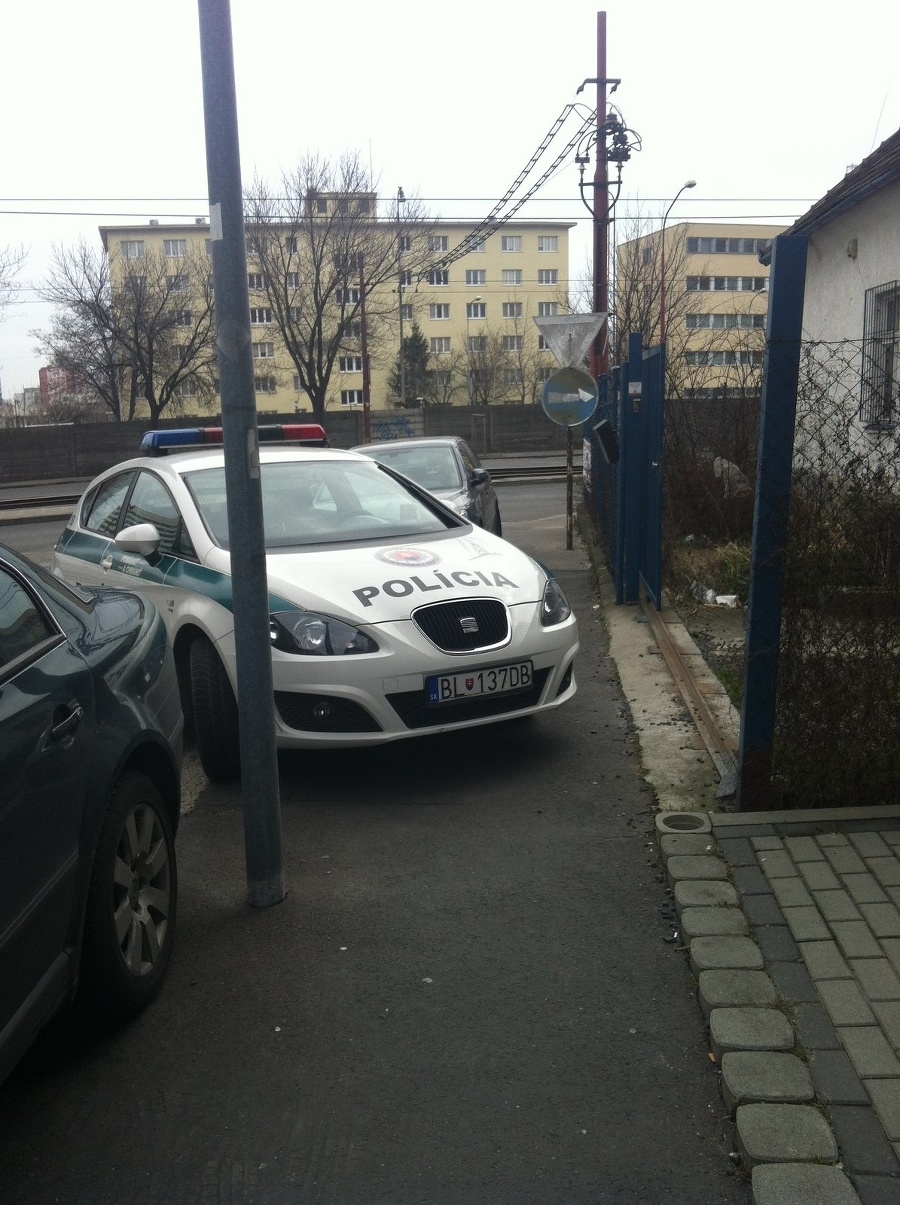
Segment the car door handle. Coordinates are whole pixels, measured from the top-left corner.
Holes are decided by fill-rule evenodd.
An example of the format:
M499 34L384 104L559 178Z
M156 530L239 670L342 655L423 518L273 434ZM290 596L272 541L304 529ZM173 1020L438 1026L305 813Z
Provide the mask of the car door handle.
M100 564L103 569L110 569L113 564L113 560L112 556L102 557Z
M84 716L84 711L80 704L75 703L68 708L57 708L57 715L65 711L63 717L50 728L50 736L53 741L60 742L72 734Z

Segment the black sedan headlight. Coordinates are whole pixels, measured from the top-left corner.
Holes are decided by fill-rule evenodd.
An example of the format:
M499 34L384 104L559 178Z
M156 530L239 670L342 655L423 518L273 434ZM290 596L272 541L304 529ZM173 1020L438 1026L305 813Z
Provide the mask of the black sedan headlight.
M270 614L270 633L273 648L292 654L321 656L346 655L378 652L378 645L368 635L343 621L326 615L307 611L293 611Z
M541 605L541 625L546 627L558 624L567 619L571 613L571 608L563 590L555 578L549 578L545 587Z

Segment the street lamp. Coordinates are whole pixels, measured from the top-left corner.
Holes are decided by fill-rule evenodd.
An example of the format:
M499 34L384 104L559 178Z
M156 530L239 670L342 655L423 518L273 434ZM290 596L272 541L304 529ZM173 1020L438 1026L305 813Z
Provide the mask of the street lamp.
M404 345L403 313L404 305L403 299L404 275L402 264L402 245L400 205L406 201L402 186L397 189L397 243L398 277L399 319L399 345L400 353L399 357L400 405L401 409L405 407L405 368Z
M470 408L474 403L474 362L472 358L474 353L470 343L469 325L472 307L481 302L481 295L474 297L472 302L466 302L466 351L468 371L468 390L469 402Z
M685 190L695 188L697 181L689 178L679 189L666 211L663 219L661 231L660 286L660 343L665 347L666 339L666 319L665 304L666 296L665 291L666 287L665 268L665 234L666 222L673 207L681 195Z

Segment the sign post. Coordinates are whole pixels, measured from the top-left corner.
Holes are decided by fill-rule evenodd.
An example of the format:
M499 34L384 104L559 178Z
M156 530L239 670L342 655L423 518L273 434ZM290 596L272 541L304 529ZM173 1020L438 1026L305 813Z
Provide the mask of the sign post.
M570 551L573 547L573 427L582 424L592 416L598 404L599 393L597 383L590 374L580 368L566 367L552 374L545 383L542 392L542 407L551 421L567 427L567 495L566 518L566 549Z
M567 500L566 549L571 550L573 546L573 439L572 428L585 422L594 413L599 399L598 385L593 376L579 367L607 317L605 312L579 315L561 315L533 318L541 335L562 368L545 381L542 393L542 407L551 421L567 427Z

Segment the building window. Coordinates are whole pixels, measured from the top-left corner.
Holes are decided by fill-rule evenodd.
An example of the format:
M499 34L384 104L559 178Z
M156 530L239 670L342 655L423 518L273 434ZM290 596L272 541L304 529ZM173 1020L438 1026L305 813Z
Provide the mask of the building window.
M467 336L467 350L472 353L482 353L486 350L487 342L487 337L483 335Z
M538 351L546 351L550 349L543 335L539 335L538 340Z
M772 240L755 238L689 237L687 241L687 253L692 254L748 254L757 255Z
M274 342L254 342L252 345L252 357L255 359L270 359L274 358Z
M522 335L504 335L502 338L502 349L507 352L519 351L523 349L524 339Z
M900 330L900 282L895 281L866 291L865 297L860 418L866 425L875 427L894 423L897 417L898 405L898 385L900 381L900 364L898 360L898 334Z
M517 367L507 367L505 370L505 382L508 387L521 387L523 380L523 375L521 369Z
M486 284L486 270L482 269L472 270L466 270L466 285L471 286L482 286Z
M286 272L285 278L286 288L291 289L298 289L300 286L300 276L299 272L293 271Z
M122 258L128 260L143 259L145 255L145 245L143 240L124 240L120 242L120 247Z
M345 320L342 324L342 335L343 339L354 342L358 342L361 338L362 332L362 326L360 321Z
M252 291L261 291L265 289L265 277L264 273L248 273L248 289Z
M449 354L451 350L451 338L448 336L436 337L431 338L430 347L431 354L438 355Z
M299 323L301 315L301 307L297 306L289 306L287 309L288 321L293 324Z
M686 353L685 357L686 363L693 366L716 367L728 367L740 365L758 367L762 366L763 356L762 351L694 351Z
M166 277L167 287L170 291L177 292L187 291L188 287L188 280L186 275L180 274L176 275L170 275Z
M399 246L399 251L402 253L411 251L412 241L410 234L404 234L399 236L398 242Z
M538 252L558 252L558 236L555 235L551 236L538 236Z
M196 381L192 377L179 382L175 387L173 391L174 395L179 398L187 398L194 397L199 393Z
M341 404L344 407L357 406L362 406L364 402L362 389L346 389L341 391Z
M182 258L186 256L187 250L187 243L185 239L166 239L163 241L164 255L167 258Z
M765 314L712 313L700 313L688 313L685 320L687 329L764 329L766 318Z
M402 287L412 287L413 283L412 272L411 270L404 270L400 272L399 279Z
M432 252L444 252L448 251L448 236L444 235L431 235L429 238L429 250Z
M449 285L449 271L441 269L431 269L427 275L428 284L434 286L445 286Z
M181 311L176 315L174 325L178 327L191 327L193 324L193 317L192 312L184 310L186 311Z
M523 312L523 306L522 302L504 302L502 305L502 316L506 319L518 319L522 318Z
M448 320L450 317L450 304L442 303L440 304L432 304L429 311L431 320Z
M764 276L743 277L731 276L686 276L686 291L741 291L758 292L763 291L767 288L768 278Z
M294 236L287 236L285 239L285 251L289 254L293 254L297 253L298 247L298 239Z
M556 285L558 282L558 269L538 269L538 285Z
M361 373L363 369L362 355L346 355L339 357L339 371L343 373Z
M414 315L412 303L404 303L400 308L404 321L413 321Z
M558 302L538 302L538 316L544 317L551 316L556 316L558 313Z
M212 253L211 245L213 241L209 238L204 239L205 248L205 252L207 257L211 257Z
M538 371L537 375L538 381L543 383L550 379L550 378L556 370L553 366L549 365L545 366L541 366Z
M296 372L293 376L293 388L295 392L299 393L303 391L301 381L300 374Z
M275 376L265 376L263 377L255 377L254 381L255 391L261 393L273 394L277 392Z
M354 288L344 289L338 288L335 295L337 304L341 306L354 305L359 304L361 297L361 292L359 288Z
M507 286L517 287L522 285L522 269L504 269L502 272L502 285Z
M470 246L469 253L486 253L486 240L482 239Z
M452 375L450 370L443 369L439 370L433 370L429 373L433 388L438 389L444 389L450 386L452 382Z
M522 237L514 235L505 235L501 237L501 252L521 252L522 248Z
M486 319L486 303L482 302L469 302L466 307L466 315L468 319Z
M252 325L264 325L271 324L272 320L272 312L271 308L265 307L251 307L250 312L250 320Z

